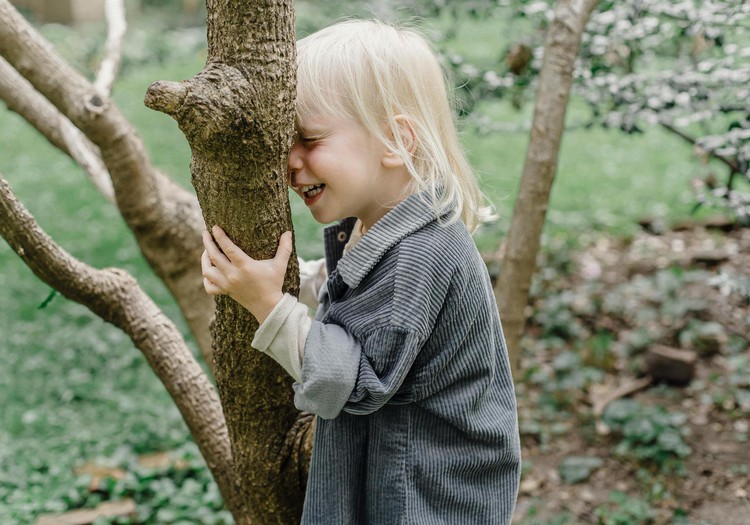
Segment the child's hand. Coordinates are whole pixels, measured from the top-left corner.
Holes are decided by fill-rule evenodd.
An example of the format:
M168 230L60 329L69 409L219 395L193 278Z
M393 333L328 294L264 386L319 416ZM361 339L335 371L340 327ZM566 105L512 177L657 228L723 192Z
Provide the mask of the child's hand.
M207 293L213 295L228 295L248 310L261 324L283 296L282 287L289 258L292 251L292 232L286 232L281 236L277 253L273 259L255 261L234 244L219 226L213 226L213 236L207 231L203 231L202 238L205 249L201 258L202 273L204 277L203 283Z

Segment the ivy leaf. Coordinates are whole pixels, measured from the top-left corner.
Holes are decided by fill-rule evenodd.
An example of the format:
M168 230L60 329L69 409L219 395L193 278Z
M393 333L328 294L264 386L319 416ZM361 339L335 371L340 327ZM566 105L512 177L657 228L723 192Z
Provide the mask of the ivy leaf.
M49 305L54 298L58 294L57 290L53 289L52 288L49 294L46 298L37 308L39 310L43 309Z
M584 481L588 479L594 470L598 469L603 465L603 461L599 457L585 456L570 456L564 460L558 468L559 473L561 478L565 483L572 484Z

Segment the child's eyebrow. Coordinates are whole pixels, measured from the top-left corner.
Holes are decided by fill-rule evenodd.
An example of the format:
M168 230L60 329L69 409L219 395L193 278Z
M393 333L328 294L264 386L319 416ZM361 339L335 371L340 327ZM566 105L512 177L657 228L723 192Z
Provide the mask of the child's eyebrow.
M324 138L330 134L330 130L323 128L306 128L298 126L296 131L298 135L308 138Z
M313 124L311 126L308 119L308 125L303 124L303 123L298 116L295 120L295 128L296 132L302 135L325 135L330 132L327 127Z
M296 121L295 126L295 131L300 134L304 134L303 135L307 134L311 131L309 127L306 127L298 121Z

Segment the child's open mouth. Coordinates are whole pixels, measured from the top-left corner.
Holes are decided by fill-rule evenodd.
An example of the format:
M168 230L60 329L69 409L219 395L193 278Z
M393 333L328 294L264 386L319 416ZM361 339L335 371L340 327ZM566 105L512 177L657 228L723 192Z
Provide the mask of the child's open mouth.
M325 184L318 184L316 185L311 185L303 186L299 189L304 198L306 204L309 205L313 203L316 199L316 197L322 193L325 187Z

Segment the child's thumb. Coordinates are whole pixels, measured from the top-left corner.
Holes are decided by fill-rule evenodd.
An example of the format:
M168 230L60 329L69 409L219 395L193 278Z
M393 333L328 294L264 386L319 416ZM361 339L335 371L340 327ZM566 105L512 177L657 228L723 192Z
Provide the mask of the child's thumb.
M278 248L276 253L275 258L278 262L283 263L286 268L288 261L292 252L293 245L292 244L292 231L288 231L283 233L280 239Z

